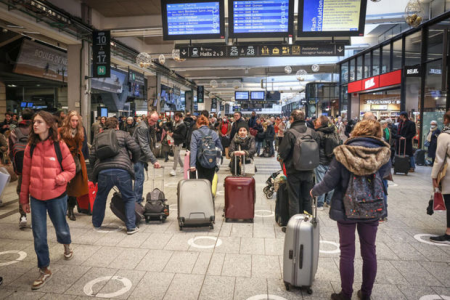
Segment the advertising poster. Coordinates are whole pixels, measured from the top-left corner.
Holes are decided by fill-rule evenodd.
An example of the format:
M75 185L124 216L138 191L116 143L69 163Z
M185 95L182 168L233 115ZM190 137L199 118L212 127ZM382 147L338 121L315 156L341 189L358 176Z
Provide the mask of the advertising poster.
M307 32L340 31L358 31L361 5L361 0L309 0L304 1L303 20L303 31Z
M108 92L119 94L123 92L125 81L127 76L127 72L124 72L117 69L111 68L111 77L107 78L92 78L91 81L91 88L103 91Z

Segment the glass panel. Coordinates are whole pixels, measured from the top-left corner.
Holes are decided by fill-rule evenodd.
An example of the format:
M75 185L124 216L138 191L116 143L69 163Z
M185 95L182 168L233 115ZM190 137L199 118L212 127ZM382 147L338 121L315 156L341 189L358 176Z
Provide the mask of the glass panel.
M370 53L366 53L364 56L364 78L366 78L370 77L371 63L371 58Z
M390 60L391 55L390 54L391 45L389 44L382 47L382 73L386 73L391 71Z
M373 66L372 68L373 72L372 76L376 76L380 74L380 67L379 69L380 63L380 50L379 48L375 50L373 50Z
M356 76L356 80L360 80L362 79L362 75L364 74L362 74L363 70L362 68L363 60L363 56L361 55L357 57L357 67Z
M344 84L348 83L348 62L346 63L341 64L341 83Z
M427 47L427 60L442 59L443 49L444 30L449 27L448 20L434 25L428 28Z
M406 36L405 39L405 65L408 66L412 66L420 64L421 60L421 40L422 36L420 31L410 35Z
M348 102L348 87L345 85L341 87L341 96L340 98L342 102L341 107L341 114L342 118L347 118Z
M350 82L354 81L356 80L355 71L355 59L352 59L350 62Z
M393 70L396 70L401 69L402 65L402 39L399 39L393 43Z

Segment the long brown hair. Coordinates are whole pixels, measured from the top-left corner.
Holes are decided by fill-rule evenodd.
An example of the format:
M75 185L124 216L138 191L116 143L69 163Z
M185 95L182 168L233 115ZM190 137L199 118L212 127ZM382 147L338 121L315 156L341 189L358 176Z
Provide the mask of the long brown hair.
M63 139L71 139L72 137L71 130L72 130L70 122L72 117L77 116L79 121L77 128L77 133L76 131L75 137L82 141L84 140L84 131L82 123L82 118L80 114L76 111L70 111L69 113L63 121L63 125L62 125L60 134Z
M31 129L28 141L29 145L35 145L40 142L41 142L39 135L34 132L34 123L36 116L41 116L44 121L49 128L49 135L48 139L52 140L54 142L58 142L59 140L58 132L57 130L57 126L53 115L48 112L42 111L38 111L40 112L35 113L32 118L31 121Z
M356 124L351 134L352 137L361 136L373 136L379 138L383 137L382 136L382 131L380 123L377 121L373 120L369 119L371 120L364 120Z

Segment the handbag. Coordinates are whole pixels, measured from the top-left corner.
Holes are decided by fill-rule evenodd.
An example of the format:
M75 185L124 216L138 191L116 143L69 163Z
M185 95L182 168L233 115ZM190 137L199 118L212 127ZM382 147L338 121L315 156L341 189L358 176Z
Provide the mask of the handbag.
M73 158L75 163L76 169L76 174L78 174L82 169L80 159L78 153L74 155Z
M445 211L446 209L446 208L443 196L439 189L436 188L434 193L433 202L433 210L436 211Z

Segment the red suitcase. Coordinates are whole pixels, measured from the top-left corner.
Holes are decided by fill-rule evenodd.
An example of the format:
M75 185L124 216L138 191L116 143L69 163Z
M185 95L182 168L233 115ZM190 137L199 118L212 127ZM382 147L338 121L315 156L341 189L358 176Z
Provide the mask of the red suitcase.
M94 204L97 192L98 192L98 185L93 183L94 182L88 181L89 194L81 196L77 198L77 204L78 212L80 213L84 213L90 215L92 214Z
M233 176L229 176L225 178L225 217L225 221L227 222L240 219L252 222L254 218L255 190L255 180L253 177ZM237 174L237 165L235 162L235 174ZM245 176L245 164L244 163L243 172ZM242 160L246 160L244 156Z

